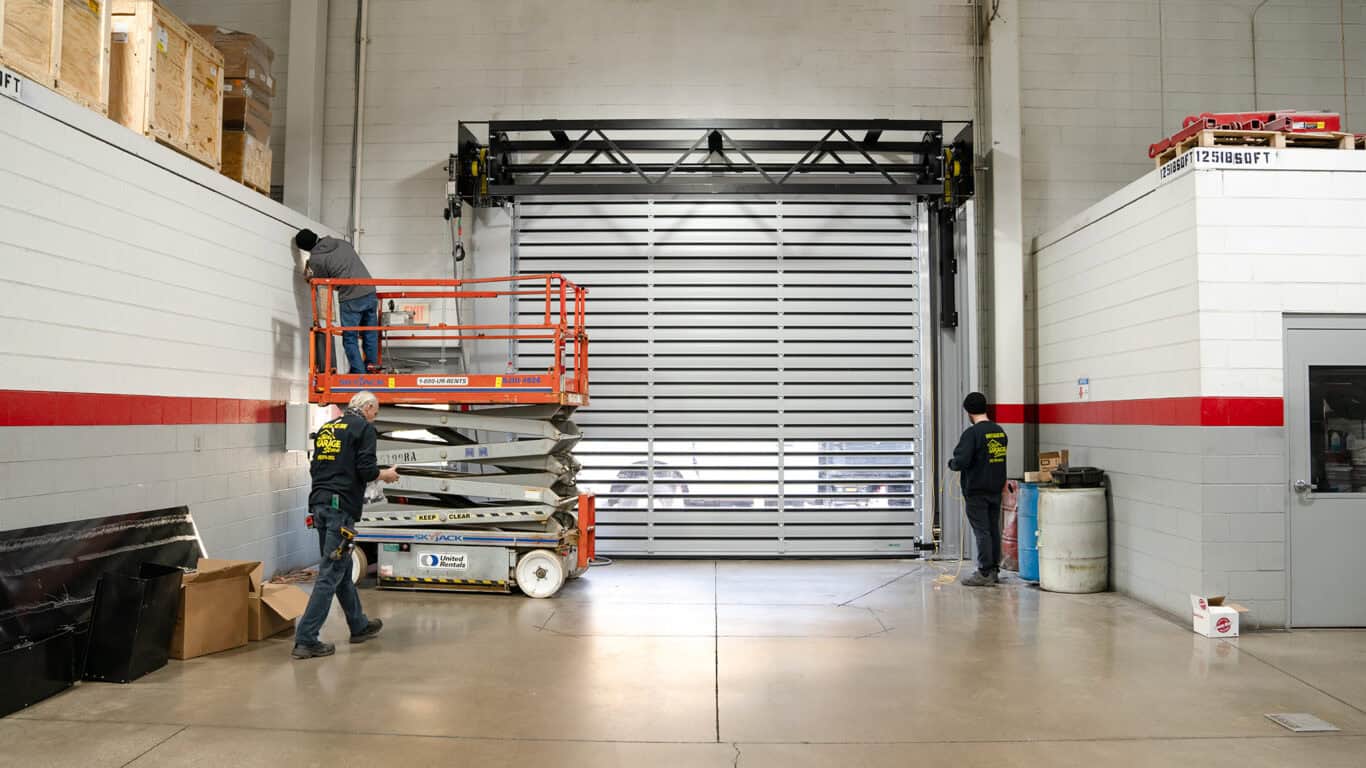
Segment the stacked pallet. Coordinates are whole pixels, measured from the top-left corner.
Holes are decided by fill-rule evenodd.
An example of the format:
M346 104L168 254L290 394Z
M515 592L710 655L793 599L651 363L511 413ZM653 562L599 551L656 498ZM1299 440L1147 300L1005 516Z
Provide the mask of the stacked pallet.
M1354 150L1360 143L1353 134L1340 132L1302 132L1298 133L1273 131L1206 129L1177 143L1154 157L1156 167L1159 168L1194 148L1233 147L1254 147L1272 149L1302 148L1321 149Z
M270 139L272 120L271 108L274 91L274 82L271 72L274 52L254 35L214 26L195 25L193 29L212 44L224 56L226 77L223 83L223 144L221 173L265 194L269 194L272 158Z
M223 56L176 16L152 0L113 0L111 48L110 117L122 124L217 170L220 166L222 142L222 108Z
M0 0L0 64L73 100L101 114L107 114L109 110L111 7L105 0Z

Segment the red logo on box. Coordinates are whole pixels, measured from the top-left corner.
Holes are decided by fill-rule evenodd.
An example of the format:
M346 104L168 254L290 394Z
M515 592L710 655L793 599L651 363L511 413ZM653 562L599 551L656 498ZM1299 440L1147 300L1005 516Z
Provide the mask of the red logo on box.
M1217 632L1222 634L1227 633L1231 630L1232 623L1230 619L1226 617L1218 619L1215 626Z

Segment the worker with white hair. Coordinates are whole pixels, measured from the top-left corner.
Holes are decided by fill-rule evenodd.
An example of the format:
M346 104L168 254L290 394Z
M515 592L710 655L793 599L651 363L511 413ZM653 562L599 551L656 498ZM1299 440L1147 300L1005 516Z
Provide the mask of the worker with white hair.
M341 604L349 627L351 643L361 643L375 637L382 627L382 620L368 618L363 611L357 589L352 580L352 559L349 552L349 539L344 536L361 517L365 486L376 479L389 483L397 482L399 476L395 468L379 468L376 455L377 433L373 424L379 412L379 401L372 392L362 391L353 396L343 415L321 426L316 434L311 465L312 487L309 498L310 515L319 536L321 559L318 576L304 614L298 622L292 656L298 660L333 655L336 646L320 640L319 633L329 613L334 595Z

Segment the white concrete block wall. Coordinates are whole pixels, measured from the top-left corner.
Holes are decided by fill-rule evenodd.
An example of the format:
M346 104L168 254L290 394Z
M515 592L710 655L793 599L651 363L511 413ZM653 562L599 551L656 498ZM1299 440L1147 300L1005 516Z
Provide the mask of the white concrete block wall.
M1039 372L1042 447L1071 449L1074 462L1094 463L1110 472L1113 488L1115 580L1118 588L1174 612L1184 612L1183 590L1230 595L1252 608L1251 624L1281 627L1289 616L1285 576L1288 485L1286 433L1278 424L1284 392L1283 314L1361 314L1366 298L1366 153L1317 150L1280 151L1267 170L1198 168L1163 182L1153 171L1038 240L1047 245L1037 252ZM1123 360L1132 374L1116 387L1088 372L1111 361L1113 338L1092 330L1105 327L1105 315L1144 307L1113 287L1115 251L1137 252L1174 229L1182 231L1182 258L1164 250L1173 265L1146 287L1155 291L1180 274L1184 293L1172 295L1161 312L1182 317L1178 330L1165 327L1140 311L1132 323L1157 348L1165 338L1168 353L1156 357L1134 349ZM1150 422L1126 421L1118 406L1108 413L1074 401L1065 385L1089 374L1093 401L1177 398L1184 407ZM1254 404L1271 414L1263 424L1250 415L1244 425L1216 426L1198 408L1209 402ZM1052 304L1080 315L1094 307L1098 318L1079 324L1087 331L1079 337L1049 309ZM1152 255L1127 259L1137 265L1152 261ZM1193 422L1195 426L1143 426ZM1155 205L1166 198L1175 208Z
M1207 111L1296 108L1344 112L1348 130L1366 131L1366 0L1269 0L1257 15L1256 74L1254 78L1251 14L1258 0L1021 0L1021 73L1024 156L1025 237L1048 230L1151 169L1147 146L1178 129L1184 116Z
M287 77L289 62L289 45L290 3L284 0L162 0L163 4L183 20L191 24L212 24L256 35L274 52L272 75L275 81L275 90L272 102L272 128L271 133L272 165L271 184L282 185L285 150L285 127L288 106Z
M283 423L227 425L215 424L0 428L6 447L0 458L0 529L11 529L185 505L189 507L210 556L262 560L270 571L305 564L316 558L316 540L310 540L302 523L309 483L305 454L285 452Z
M291 236L301 226L321 227L229 179L30 82L21 102L0 98L0 103L0 250L0 312L7 331L0 340L0 363L7 372L0 408L4 424L33 424L0 427L0 527L10 528L188 504L212 556L261 558L271 570L303 564L317 556L302 524L309 478L302 454L286 454L280 417L261 409L305 398L307 293L296 272ZM75 393L53 401L52 413L19 413L32 392ZM136 395L147 399L110 401L102 395Z
M935 0L896 3L763 0L738 4L715 1L682 4L661 0L597 0L575 3L549 3L526 0L482 4L473 0L412 0L371 15L361 251L375 274L430 277L449 273L449 236L441 219L447 154L455 148L457 122L507 118L661 117L898 117L971 118L973 102L974 52L970 3ZM355 3L331 3L328 46L324 181L324 222L345 228L350 195Z
M1063 403L1077 400L1077 379L1089 378L1091 400L1112 401L1199 394L1200 370L1194 183L1189 178L1139 193L1119 213L1078 221L1075 229L1036 251L1038 403Z
M1366 159L1355 153L1344 159L1342 170L1197 171L1200 253L1201 390L1205 395L1282 398L1285 391L1283 313L1361 314L1366 303ZM1261 430L1252 456L1241 455L1206 465L1204 515L1208 536L1205 542L1205 578L1212 591L1224 590L1254 603L1263 622L1283 622L1288 614L1285 575L1288 483L1289 479L1285 429ZM1323 162L1325 154L1307 151L1282 153ZM1223 450L1246 455L1249 446L1229 444Z
M1162 186L1152 183L1131 185L1039 241L1033 257L1036 267L1038 403L1077 406L1199 394L1200 370L1194 180L1187 177ZM1199 590L1202 572L1200 429L1088 422L1090 415L1048 410L1043 404L1039 450L1069 449L1072 464L1105 468L1111 489L1113 587L1172 612L1181 610L1191 592ZM1077 381L1082 377L1090 380L1090 402L1078 402Z
M1283 170L1198 172L1199 181L1201 372L1204 394L1281 397L1284 390L1282 313L1361 313L1366 306L1366 169L1366 161L1353 157L1359 169L1333 172Z
M1201 429L1135 425L1083 424L1045 424L1040 426L1040 450L1068 450L1073 465L1102 467L1106 472L1110 487L1112 588L1176 614L1189 610L1188 594L1200 591L1203 577L1204 539L1201 489Z

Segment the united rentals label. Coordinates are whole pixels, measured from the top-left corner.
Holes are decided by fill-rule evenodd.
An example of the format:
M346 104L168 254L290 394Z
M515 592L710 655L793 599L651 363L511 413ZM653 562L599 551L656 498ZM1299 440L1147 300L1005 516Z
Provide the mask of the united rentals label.
M468 569L467 557L466 553L422 553L418 555L418 566L430 569L455 570L464 570Z
M460 387L467 386L469 382L467 377L417 377L417 385L421 387Z
M1159 169L1159 182L1164 183L1187 172L1193 168L1241 169L1274 167L1279 162L1279 151L1259 148L1217 148L1194 148L1166 163Z

